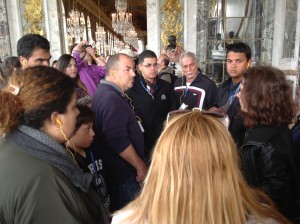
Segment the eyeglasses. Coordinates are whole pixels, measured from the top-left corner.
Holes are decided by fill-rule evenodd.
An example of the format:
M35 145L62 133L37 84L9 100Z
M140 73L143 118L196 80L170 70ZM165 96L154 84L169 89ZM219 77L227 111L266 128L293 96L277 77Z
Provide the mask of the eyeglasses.
M178 110L170 111L167 116L167 124L171 118L177 115L183 115L189 113L193 111L196 111L202 114L202 115L209 116L213 117L217 119L228 129L229 125L229 118L226 114L222 114L217 112L213 112L201 110L198 108L193 108L193 110Z
M152 67L157 68L158 67L158 63L154 63L156 64L145 64L147 65L140 64L146 68L148 68Z

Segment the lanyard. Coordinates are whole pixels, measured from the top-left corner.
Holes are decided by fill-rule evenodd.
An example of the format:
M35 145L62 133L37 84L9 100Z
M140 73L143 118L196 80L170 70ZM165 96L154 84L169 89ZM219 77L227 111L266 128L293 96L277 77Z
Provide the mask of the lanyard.
M145 90L152 98L153 100L154 98L154 97L151 93L149 89L143 84L142 80L140 80L140 82L142 86ZM155 89L156 91L158 87L158 84ZM151 87L150 86L150 88L151 88Z
M233 84L233 82L231 82L230 89L230 104L231 104L237 95L240 90L240 83L239 85L236 89L234 93L234 95L232 90Z
M189 87L186 81L186 87L184 93L184 97L186 98L189 88Z

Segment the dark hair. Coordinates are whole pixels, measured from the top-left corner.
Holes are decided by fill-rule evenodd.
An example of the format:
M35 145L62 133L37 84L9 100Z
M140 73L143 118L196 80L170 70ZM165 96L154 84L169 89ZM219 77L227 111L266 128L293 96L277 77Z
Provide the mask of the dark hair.
M245 53L246 55L247 61L251 59L252 56L250 47L245 43L241 42L236 43L227 45L226 49L227 49L226 53L226 57L229 52L241 53Z
M296 105L293 101L292 96L292 89L286 78L284 73L278 69L270 67L254 67L246 70L242 76L242 83L243 87L240 94L241 102L243 109L244 120L245 126L251 128L259 124L268 125L286 125L291 123L296 113Z
M56 69L57 69L62 72L65 73L66 70L72 58L73 59L75 60L76 63L76 61L72 55L68 54L64 54L62 55L61 55L57 61Z
M74 58L75 63L77 63L75 59L72 55L68 54L62 54L57 61L56 68L58 70L66 74L66 70L72 58L73 60ZM82 82L80 79L78 73L76 77L74 80L73 80L77 86L78 86L82 89L88 94L87 88L86 87Z
M26 58L26 59L30 58L32 54L36 49L36 48L40 48L45 50L48 51L50 50L50 44L48 40L42 36L37 34L27 34L20 38L17 43L17 53L18 57L22 56Z
M149 50L144 50L143 52L138 55L138 62L139 64L143 63L145 58L157 58L157 56L153 51Z
M73 50L78 44L76 42L74 45L73 43L70 47L70 54L71 54Z
M52 65L52 67L55 67L58 61L59 60L53 60Z
M170 61L166 58L162 58L164 59L162 60L165 66L168 66Z
M77 105L77 107L80 113L79 114L77 117L77 121L75 127L74 133L82 126L80 125L86 124L92 122L93 122L95 115L94 111L89 107L85 105Z
M0 112L0 134L8 133L16 128L19 124L24 124L34 128L39 129L43 126L45 120L50 119L52 112L64 113L66 112L67 106L70 102L75 92L74 84L70 77L51 67L40 66L19 70L18 74L14 74L9 80L9 85L0 92L0 105L5 105L5 107L1 107ZM19 93L16 95L12 94L10 90L10 84L20 88Z
M13 56L9 57L5 58L5 59L1 65L2 71L3 71L3 75L7 78L13 74L15 70L17 70L21 68L21 64L18 58L19 57Z

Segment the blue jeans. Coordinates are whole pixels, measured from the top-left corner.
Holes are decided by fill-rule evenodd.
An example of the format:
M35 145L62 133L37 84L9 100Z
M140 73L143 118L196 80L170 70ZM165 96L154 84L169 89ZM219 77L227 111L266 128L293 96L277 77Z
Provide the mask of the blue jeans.
M139 183L137 182L135 177L132 177L129 179L124 183L118 186L119 199L118 206L120 208L122 208L130 202L135 199L141 188L140 187Z

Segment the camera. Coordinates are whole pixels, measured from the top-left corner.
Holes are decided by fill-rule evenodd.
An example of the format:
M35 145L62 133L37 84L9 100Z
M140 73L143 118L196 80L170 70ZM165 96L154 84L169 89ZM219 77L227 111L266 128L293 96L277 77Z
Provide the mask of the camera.
M85 49L89 47L93 48L92 47L92 45L85 45L84 44L83 49Z

